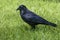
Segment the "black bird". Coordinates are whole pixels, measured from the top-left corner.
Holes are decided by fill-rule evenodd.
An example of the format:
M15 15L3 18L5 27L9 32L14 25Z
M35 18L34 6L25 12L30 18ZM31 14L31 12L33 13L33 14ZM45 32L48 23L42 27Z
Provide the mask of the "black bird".
M50 25L54 27L58 26L57 25L53 23L49 22L41 17L37 15L33 12L27 9L28 8L24 5L21 5L16 9L20 11L21 18L27 23L34 29L35 29L35 25L39 24Z

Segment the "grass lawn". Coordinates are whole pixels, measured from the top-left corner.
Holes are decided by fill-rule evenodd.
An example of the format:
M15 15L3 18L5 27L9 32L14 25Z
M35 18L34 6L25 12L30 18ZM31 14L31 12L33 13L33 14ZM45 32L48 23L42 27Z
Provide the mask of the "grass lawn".
M50 0L0 0L0 40L60 40L60 1L58 0L59 1L52 0L48 1ZM38 25L37 26L37 27L35 31L30 30L31 27L22 20L20 16L19 11L16 11L16 9L17 9L19 5L21 5L22 4L26 5L26 7L30 10L34 12L38 15L49 21L54 23L58 25L57 26L56 28L51 26L45 25L40 25L42 24Z

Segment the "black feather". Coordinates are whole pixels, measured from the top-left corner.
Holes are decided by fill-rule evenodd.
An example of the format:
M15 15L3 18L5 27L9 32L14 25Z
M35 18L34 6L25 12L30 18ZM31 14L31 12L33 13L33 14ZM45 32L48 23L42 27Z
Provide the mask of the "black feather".
M26 6L22 5L21 5L16 9L19 10L20 10L20 14L23 20L27 23L33 28L35 29L35 25L39 24L50 25L54 27L58 26L57 25L53 23L49 22L41 17L37 15L33 12L27 9Z

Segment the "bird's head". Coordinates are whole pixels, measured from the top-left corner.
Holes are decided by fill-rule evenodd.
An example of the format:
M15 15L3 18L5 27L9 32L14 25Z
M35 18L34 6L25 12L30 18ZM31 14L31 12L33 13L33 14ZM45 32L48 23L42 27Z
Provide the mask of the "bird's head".
M27 9L25 5L21 5L16 9L19 10L23 10Z

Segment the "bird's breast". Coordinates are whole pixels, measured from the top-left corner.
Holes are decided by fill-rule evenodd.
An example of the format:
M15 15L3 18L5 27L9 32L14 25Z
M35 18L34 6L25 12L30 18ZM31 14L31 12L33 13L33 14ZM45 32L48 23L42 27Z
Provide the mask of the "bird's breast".
M25 15L23 15L21 16L24 21L27 22L32 21L30 20L31 16L32 15L27 14Z

